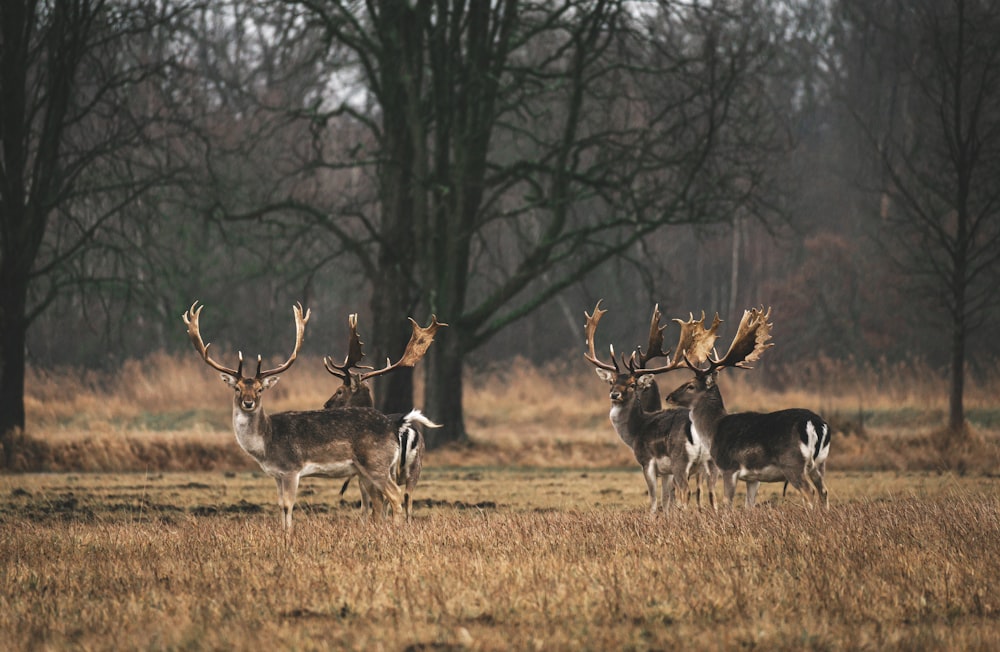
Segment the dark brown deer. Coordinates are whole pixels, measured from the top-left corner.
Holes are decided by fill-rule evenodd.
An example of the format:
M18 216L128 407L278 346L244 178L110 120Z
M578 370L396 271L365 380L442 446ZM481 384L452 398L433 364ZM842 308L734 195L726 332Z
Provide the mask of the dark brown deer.
M358 475L375 504L374 514L378 517L382 516L384 502L389 504L395 517L400 511L402 493L394 478L393 470L400 458L399 433L411 427L415 419L413 414L391 418L372 408L352 408L267 414L262 407L262 393L277 382L280 374L288 370L295 360L300 349L310 312L303 314L301 304L293 307L296 326L296 342L288 361L273 369L262 371L260 355L254 376L244 376L242 352L236 369L225 367L212 359L200 333L199 317L203 307L195 302L182 317L192 344L206 363L219 372L223 381L235 390L233 406L233 427L238 444L276 481L285 534L292 530L292 514L300 478L308 476L344 477Z
M810 507L817 491L824 507L828 507L828 492L824 482L825 466L830 447L831 435L829 426L820 416L806 409L789 409L766 413L747 412L731 414L727 413L717 382L718 371L726 367L747 368L770 346L770 312L762 308L745 311L728 352L721 358L708 358L704 368L698 363L687 362L695 376L668 395L667 402L690 408L691 420L697 430L711 441L711 454L722 475L726 500L732 506L737 480L743 480L747 485L746 506L753 507L760 482L786 482L800 491Z
M401 358L392 365L388 360L384 368L376 370L358 365L364 356L363 345L357 330L358 318L356 313L348 316L349 334L348 351L343 364L337 364L328 356L324 358L324 365L328 372L341 379L342 383L324 405L325 410L347 407L374 407L373 393L368 380L402 367L413 367L425 354L439 328L448 325L437 321L436 316L432 316L430 325L422 328L410 317L413 332ZM394 472L394 479L404 491L403 505L407 520L412 519L412 496L420 476L425 445L422 427L436 428L441 426L416 413L405 432L400 432L400 447L402 454ZM362 483L362 509L367 512L372 506ZM344 494L350 482L350 477L344 482L340 494Z
M700 504L702 479L707 486L709 502L715 508L714 483L716 476L710 457L707 442L692 428L687 409L661 409L654 375L681 368L684 353L699 359L709 354L704 343L710 332L704 329L704 314L698 322L691 317L687 322L675 320L682 328L678 344L672 357L662 350L664 326L659 325L661 314L657 305L651 320L647 350L638 349L627 359L622 354L620 367L612 345L610 352L610 364L599 360L595 354L594 337L599 320L607 311L601 310L599 300L592 314L587 314L585 327L588 350L584 357L595 366L597 375L611 386L609 397L611 401L610 420L619 437L631 448L646 481L652 514L658 511L657 490L658 479L662 477L661 498L662 510L667 511L676 493L679 506L686 505L690 493L689 484L691 476L696 479L697 495ZM647 368L647 362L658 357L667 358L667 364L657 368ZM643 395L656 397L655 409L645 408Z

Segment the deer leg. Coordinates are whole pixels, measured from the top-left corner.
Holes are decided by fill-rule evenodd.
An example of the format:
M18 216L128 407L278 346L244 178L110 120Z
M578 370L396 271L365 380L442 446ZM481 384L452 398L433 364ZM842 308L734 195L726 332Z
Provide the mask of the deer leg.
M657 477L655 469L655 460L650 460L643 469L643 476L647 485L647 489L649 496L651 505L650 510L650 514L656 514L658 506L657 501L656 487Z
M279 506L282 512L282 520L283 528L286 534L290 533L292 528L292 511L294 506L299 480L299 476L296 472L290 475L280 476L275 478L277 486Z
M707 461L704 466L704 470L709 502L712 509L717 511L718 508L715 493L715 485L719 475L719 471L713 461Z
M382 520L384 516L385 503L383 493L376 487L371 487L372 490L370 498L371 498L372 512L371 512L373 520L378 521Z
M372 501L369 492L369 488L365 482L361 482L359 477L359 485L361 496L361 508L364 514L369 513L372 507Z
M404 489L396 483L392 477L387 477L383 491L392 512L392 516L394 521L398 522L402 516L403 510L402 504L404 499Z
M723 475L723 488L726 501L729 507L732 508L735 495L738 472L732 472Z
M690 498L690 491L689 480L687 471L681 463L680 468L675 468L671 477L676 501L678 508L685 509Z
M829 509L828 496L828 491L825 485L824 479L825 469L825 461L824 463L813 469L810 475L811 479L819 494L820 501L824 509Z
M664 513L668 513L676 501L676 495L674 487L675 476L670 474L660 477L660 494L661 492L660 508Z
M813 506L813 498L815 497L816 491L811 480L804 470L798 475L793 475L788 478L788 482L803 495L807 508L811 509Z
M747 481L746 484L747 489L746 500L746 506L751 509L755 504L756 496L760 486L760 481Z

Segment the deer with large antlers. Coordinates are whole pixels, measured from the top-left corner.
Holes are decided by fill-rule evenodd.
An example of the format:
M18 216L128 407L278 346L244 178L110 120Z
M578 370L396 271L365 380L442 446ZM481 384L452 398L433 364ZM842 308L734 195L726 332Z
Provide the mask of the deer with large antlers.
M324 365L329 373L341 379L342 383L324 405L324 409L336 409L344 407L374 407L374 397L368 380L402 367L413 367L425 354L439 328L448 326L432 315L431 322L427 327L421 327L411 317L412 334L403 354L396 363L387 362L384 368L376 370L358 365L364 356L363 345L357 330L358 318L356 312L348 317L349 330L348 351L343 364L338 364L328 356L324 358ZM441 426L422 416L415 419L405 431L401 431L399 440L401 452L399 462L394 468L394 479L404 491L403 505L407 520L412 519L412 496L420 476L425 448L424 436L421 427L437 428ZM371 507L371 501L362 483L362 509L368 511ZM350 481L350 476L344 483L340 492L343 496Z
M694 373L694 378L680 386L668 396L667 401L690 409L690 418L696 429L711 441L712 456L722 475L726 500L732 506L737 480L743 480L747 486L746 506L753 507L760 482L786 482L801 491L810 507L817 491L824 507L828 507L828 492L824 482L826 460L829 454L831 435L829 426L820 416L807 409L789 409L766 413L747 412L728 414L717 383L718 370L728 367L747 369L770 345L770 311L762 308L745 311L728 352L723 357L712 357L699 361L686 360L686 364Z
M597 375L611 386L610 394L611 406L609 417L616 432L625 444L631 448L646 481L652 513L656 513L659 506L667 512L675 494L680 507L686 505L690 494L690 478L695 477L699 504L702 482L706 483L710 505L715 508L714 481L716 476L709 452L708 441L693 429L686 409L661 409L654 375L677 369L683 364L683 353L697 357L708 355L703 343L705 339L704 319L687 321L675 320L681 327L681 334L673 356L662 350L664 326L659 325L661 314L657 305L651 320L647 351L637 348L628 359L622 354L620 366L612 346L610 350L610 363L600 360L595 353L594 336L600 319L607 311L601 309L599 300L592 314L586 314L585 329L588 349L584 357L595 366ZM649 361L660 357L668 361L666 365L654 368L647 367ZM657 482L662 478L660 506L657 501ZM646 396L656 399L650 407Z
M244 376L242 351L236 369L226 367L209 357L209 346L201 337L199 319L203 308L196 301L182 317L192 344L205 363L220 373L221 379L235 391L233 406L233 428L238 443L276 482L284 532L290 533L292 525L292 514L300 478L307 476L346 477L358 474L375 504L375 517L381 516L383 503L387 502L396 516L401 508L401 490L394 480L393 467L398 465L400 456L399 433L413 426L414 414L391 418L372 408L352 408L267 414L262 407L262 393L277 382L280 374L288 370L294 362L301 347L310 312L303 313L300 303L293 307L296 327L296 344L287 361L273 369L263 371L259 355L254 376Z

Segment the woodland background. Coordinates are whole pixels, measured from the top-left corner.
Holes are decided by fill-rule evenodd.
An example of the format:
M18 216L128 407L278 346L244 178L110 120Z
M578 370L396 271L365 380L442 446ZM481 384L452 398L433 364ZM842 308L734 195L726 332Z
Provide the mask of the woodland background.
M410 332L405 317L448 322L419 371L419 397L405 372L380 389L381 407L418 404L446 427L430 445L464 439L462 371L565 360L583 360L583 311L605 299L600 338L625 348L642 343L653 303L669 317L718 311L731 328L749 305L773 305L774 346L754 373L761 386L781 387L796 367L904 368L939 374L952 426L964 424L962 383L993 375L1000 346L996 333L1000 201L1000 2L972 0L630 2L607 0L341 3L335 0L183 2L15 1L0 8L0 226L1 431L9 433L24 425L24 370L115 369L160 352L193 355L179 316L196 298L206 304L201 327L218 360L233 360L237 349L283 360L293 341L291 306L297 300L313 310L303 353L344 355L348 313L358 312L369 362L397 356ZM5 434L8 462L15 441Z

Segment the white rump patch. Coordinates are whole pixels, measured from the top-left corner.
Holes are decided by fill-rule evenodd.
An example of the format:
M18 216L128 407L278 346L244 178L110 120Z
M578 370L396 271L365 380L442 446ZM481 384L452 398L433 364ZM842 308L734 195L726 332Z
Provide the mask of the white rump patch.
M826 444L816 453L817 444L827 435L829 429L828 425L824 423L822 427L822 433L817 432L814 421L811 419L806 422L806 431L808 443L800 444L800 448L806 461L806 469L809 470L823 463L827 457L829 452L829 439L827 439Z

